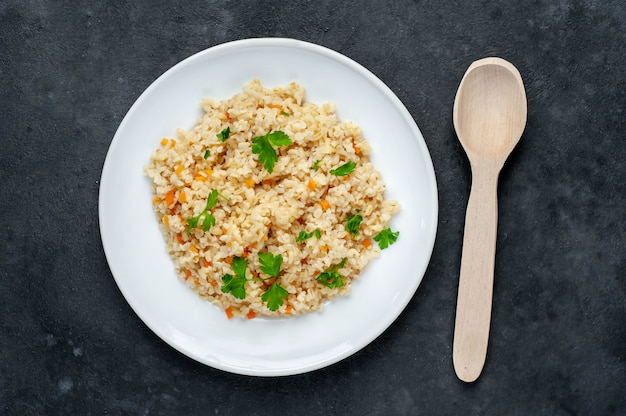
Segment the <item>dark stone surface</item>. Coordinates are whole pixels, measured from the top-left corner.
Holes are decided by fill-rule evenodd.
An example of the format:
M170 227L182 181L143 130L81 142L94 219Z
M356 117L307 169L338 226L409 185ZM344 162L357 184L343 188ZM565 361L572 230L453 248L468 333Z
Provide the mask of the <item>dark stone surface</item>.
M626 415L626 247L626 5L620 0L546 0L507 2L398 1L394 2L274 1L67 1L2 0L0 12L0 415L135 415L293 415L348 414L373 415ZM197 51L229 40L267 36L292 37L320 44L349 56L374 72L399 96L420 126L433 159L439 186L440 222L432 260L417 294L397 321L371 345L336 365L305 375L267 379L232 375L196 363L165 344L137 318L114 283L101 247L97 213L99 182L104 156L121 119L140 93L166 69ZM492 55L505 57L519 68L527 87L529 118L525 133L500 179L500 214L492 328L488 358L481 379L470 385L458 381L452 368L451 349L465 208L470 182L469 166L453 131L451 112L455 91L464 71L473 60Z

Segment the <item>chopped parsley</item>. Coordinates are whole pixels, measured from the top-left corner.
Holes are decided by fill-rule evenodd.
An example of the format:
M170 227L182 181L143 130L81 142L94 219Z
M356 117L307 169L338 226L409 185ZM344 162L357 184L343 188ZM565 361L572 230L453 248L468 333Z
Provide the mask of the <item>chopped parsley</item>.
M377 242L380 249L384 249L395 243L399 235L399 231L394 232L389 228L387 228L378 233L373 239Z
M234 257L231 265L233 270L237 277L233 277L231 274L226 274L221 278L224 284L220 290L224 293L231 293L235 298L244 299L246 295L245 288L245 284L248 279L246 279L245 274L248 262L246 259L238 257Z
M210 151L211 150L207 149L204 154L203 157L206 160L210 155Z
M288 135L281 131L275 131L262 136L255 137L253 140L252 153L257 154L258 156L259 162L263 164L268 173L272 173L275 164L278 159L274 146L287 146L293 143L292 142Z
M187 235L190 235L191 230L199 226L201 219L202 228L205 232L209 231L212 226L215 225L216 220L214 216L209 213L209 210L215 207L217 203L218 197L220 195L223 199L227 199L222 195L214 188L209 194L207 198L207 202L205 207L203 211L198 215L188 219L185 221L188 225L186 231Z
M224 142L229 138L231 131L230 132L230 127L226 127L226 128L216 135L218 139L222 142Z
M338 272L338 270L343 268L348 258L343 258L341 262L337 265L331 267L327 270L319 274L316 280L323 285L332 289L338 288L344 286L345 282L345 277Z
M347 218L346 219L345 230L349 232L352 236L353 237L357 237L359 234L359 227L363 220L363 217L360 215L352 215Z
M275 279L270 286L261 296L262 301L267 303L268 310L275 311L284 303L282 300L288 298L288 291L278 283L278 278L283 259L281 254L275 256L270 253L259 253L259 260L261 264L260 270L270 277L264 278L246 278L246 271L248 264L248 260L240 257L234 257L231 266L236 276L229 274L225 274L222 278L223 285L221 289L222 293L230 293L236 298L244 300L246 296L245 283L249 281L261 281Z
M281 111L280 114L284 116L287 116L288 117L292 115L288 113L289 112Z
M296 239L296 242L302 242L307 240L314 236L318 239L322 238L321 237L321 232L319 229L315 229L312 233L308 233L305 231L300 231L300 232Z
M331 170L330 171L331 174L337 176L345 176L351 173L355 170L357 164L354 162L348 162L344 164L335 169Z
M315 171L318 171L319 167L319 162L320 164L321 160L316 160L313 164L311 169Z
M283 304L283 299L288 298L288 291L278 284L278 276L280 272L280 268L283 261L282 255L279 254L275 256L270 253L259 253L259 260L261 264L260 270L271 277L268 278L274 278L274 281L268 290L261 295L261 300L267 303L268 310L275 311Z

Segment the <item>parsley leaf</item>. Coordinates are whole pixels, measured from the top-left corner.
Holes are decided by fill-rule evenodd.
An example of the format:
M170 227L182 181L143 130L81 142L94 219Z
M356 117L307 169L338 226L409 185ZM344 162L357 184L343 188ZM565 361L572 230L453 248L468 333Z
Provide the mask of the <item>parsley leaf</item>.
M235 298L244 299L246 295L245 288L245 284L248 279L246 279L245 275L248 262L246 259L234 256L231 267L237 276L236 278L229 274L225 274L222 278L224 284L221 289L223 293L231 293Z
M357 237L359 234L359 227L362 221L363 221L363 217L360 215L351 215L346 219L345 230L349 232L353 237Z
M276 280L270 287L267 291L262 294L261 300L267 303L268 310L275 311L284 303L282 299L286 299L288 296L287 290L278 284L278 280Z
M276 146L284 146L292 144L291 140L287 134L279 130L271 133L266 134L266 137L268 137L269 141Z
M222 278L223 285L221 289L222 293L230 293L236 298L244 300L246 296L245 283L249 281L262 281L274 278L274 282L270 286L261 296L261 300L267 303L268 310L275 311L284 304L283 299L288 298L288 291L280 285L277 278L280 272L280 267L283 261L282 255L275 256L270 253L259 253L259 260L261 263L261 270L271 277L262 279L256 278L246 279L246 271L248 264L248 260L240 257L234 257L231 265L236 277L230 274L225 274Z
M211 150L207 149L204 154L203 157L206 160L210 155L210 151Z
M282 255L279 254L275 256L270 253L259 253L259 260L261 264L260 270L271 277L276 278L267 291L262 294L261 300L267 303L268 310L275 311L283 304L283 299L288 298L288 291L278 284L278 280L277 278L280 272L280 268L283 261Z
M331 170L330 169L330 173L336 176L345 176L353 172L356 167L357 164L354 162L348 162L344 164L335 169Z
M219 193L216 189L213 189L209 194L207 198L207 202L205 210L208 210L215 207L217 203L217 200Z
M319 162L320 164L321 160L316 160L312 166L311 170L318 171L319 167Z
M301 231L296 239L296 242L302 242L307 240L314 236L318 239L322 238L321 237L321 233L319 229L316 229L312 232L308 233L305 231Z
M316 279L319 282L323 285L332 289L337 288L344 286L345 282L345 278L343 275L339 274L338 270L343 268L348 258L343 258L341 262L337 265L333 266L326 271L320 273Z
M240 277L244 277L245 278L246 269L249 261L244 258L238 257L234 257L231 266L236 275Z
M222 142L224 142L229 138L231 131L230 132L230 127L226 127L226 128L216 135L218 139Z
M288 135L281 131L275 131L262 136L255 137L253 140L252 153L257 154L259 159L259 162L263 164L268 173L272 173L275 163L278 159L276 151L272 145L277 146L286 146L292 144L292 142Z
M290 113L283 111L281 111L280 114L284 116L288 116L287 117L291 115Z
M222 195L215 189L209 193L207 199L207 203L204 210L199 214L191 218L185 220L188 225L186 231L187 235L190 235L191 230L199 226L201 219L202 221L202 228L205 232L209 231L211 227L215 225L216 221L215 217L209 213L210 209L215 207L217 203L218 195L225 199L228 199Z
M220 290L224 293L231 293L235 298L242 299L246 297L245 287L246 279L239 277L234 277L230 274L226 274L221 278L224 284Z
M281 253L275 256L270 253L259 253L259 260L261 264L260 270L265 273L271 277L278 277L283 259Z
M399 235L399 231L393 233L390 228L386 228L388 229L383 230L376 235L373 239L378 243L380 249L382 250L395 243Z
M205 216L202 224L202 228L204 232L205 232L209 231L211 227L215 225L216 221L215 217L209 213L205 213Z

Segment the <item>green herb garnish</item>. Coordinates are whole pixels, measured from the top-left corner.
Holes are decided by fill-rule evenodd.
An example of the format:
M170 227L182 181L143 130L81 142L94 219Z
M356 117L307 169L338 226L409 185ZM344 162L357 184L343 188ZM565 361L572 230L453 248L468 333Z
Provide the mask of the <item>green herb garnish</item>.
M291 114L287 113L289 112L281 111L280 113L281 115L289 117Z
M211 150L207 149L204 154L203 157L206 160L210 155L210 151Z
M363 221L363 217L360 215L352 215L347 218L346 219L345 230L349 232L353 237L357 237L359 234L359 227L362 221Z
M216 135L218 139L222 142L224 142L229 138L231 131L230 132L230 127L226 127L226 128Z
M267 291L263 293L261 297L262 301L266 302L268 309L272 311L276 311L279 307L283 305L283 299L286 299L288 297L288 293L286 289L279 285L276 280L270 287Z
M215 225L216 220L214 216L209 213L209 210L215 207L217 203L218 195L225 199L228 199L222 195L215 189L209 193L207 199L207 203L203 211L198 215L188 219L185 221L188 225L186 231L187 235L190 235L191 230L199 226L201 219L202 221L202 228L204 232L209 231L212 226Z
M318 171L319 167L319 162L320 164L321 160L316 160L312 166L312 170L317 171Z
M319 229L315 229L313 232L309 233L305 232L306 231L301 231L296 239L296 242L302 242L307 240L314 236L318 239L322 238L321 237L321 232Z
M272 145L277 146L286 146L292 144L292 142L288 135L281 131L274 131L263 136L255 137L253 140L252 153L257 154L260 162L263 164L268 173L272 173L275 163L278 159L276 151Z
M343 258L341 262L337 265L335 265L320 274L316 279L319 282L323 285L328 287L332 289L337 288L344 286L345 282L345 278L343 275L339 274L338 270L343 268L348 258Z
M276 311L283 303L283 299L288 298L288 291L278 284L278 276L280 272L280 268L283 261L282 255L279 254L275 256L270 253L259 253L259 260L261 264L260 270L271 277L268 278L275 278L275 280L267 291L263 293L261 297L262 301L266 302L269 310Z
M249 281L261 281L274 279L274 281L267 290L261 296L262 301L267 303L268 310L275 311L284 303L283 300L287 298L288 294L287 290L278 284L278 277L283 259L281 254L275 256L270 253L259 253L260 268L262 272L266 273L269 277L265 278L245 278L248 262L245 258L234 257L231 265L236 277L230 274L225 274L222 278L223 285L221 289L223 293L231 293L235 298L242 299L246 297L245 283Z
M221 278L224 284L220 290L224 293L231 293L235 298L244 299L246 295L245 288L245 283L249 280L245 278L245 274L248 262L246 259L238 257L234 257L231 266L237 277L233 277L231 274L226 274Z
M386 228L388 229L383 230L376 235L373 239L377 242L381 250L386 248L396 242L399 235L399 231L393 233L390 228Z
M335 169L331 170L330 169L330 173L336 176L345 176L353 172L356 167L357 164L354 162L348 162L344 164Z

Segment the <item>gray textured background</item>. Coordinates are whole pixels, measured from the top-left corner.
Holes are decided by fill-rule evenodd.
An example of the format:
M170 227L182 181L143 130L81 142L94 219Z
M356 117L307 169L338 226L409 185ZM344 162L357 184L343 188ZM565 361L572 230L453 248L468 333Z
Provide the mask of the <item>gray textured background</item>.
M626 7L622 1L397 1L393 2L275 1L45 1L1 0L0 13L0 415L203 415L311 415L334 414L387 415L626 415L626 337L625 333L626 223ZM196 363L165 344L138 319L115 285L100 244L97 212L99 181L106 151L123 116L142 91L169 67L198 51L229 40L266 36L291 37L320 44L347 55L375 73L400 97L417 122L429 147L437 175L440 203L438 235L431 262L419 291L397 321L371 345L336 365L305 375L266 379L231 375ZM525 134L503 171L500 182L500 214L492 328L487 364L478 382L468 385L457 380L452 367L451 348L465 207L470 185L470 169L452 127L451 112L456 87L469 63L490 54L503 57L517 65L527 86L529 117Z

